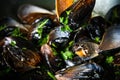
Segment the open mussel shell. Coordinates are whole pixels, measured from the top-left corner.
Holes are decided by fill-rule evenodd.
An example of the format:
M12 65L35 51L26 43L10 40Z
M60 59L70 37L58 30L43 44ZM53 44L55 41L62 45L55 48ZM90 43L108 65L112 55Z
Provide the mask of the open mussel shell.
M41 18L36 22L34 23L30 29L29 38L31 41L37 45L41 45L45 43L41 43L45 41L43 40L48 38L47 37L51 30L55 28L55 25L52 19L48 18ZM47 41L47 40L46 39L46 41Z
M41 59L39 52L31 42L27 40L20 37L6 37L4 43L5 43L3 47L3 51L2 54L5 61L8 66L15 71L20 72L24 72L32 69L35 68L40 61Z
M102 80L102 76L104 75L103 72L104 71L102 67L97 64L93 62L91 63L83 63L83 64L70 67L69 67L65 69L63 69L57 72L56 73L55 78L56 76L57 80Z
M106 20L108 21L112 24L119 24L120 22L120 4L118 5L117 5L113 7L109 10L105 16Z
M47 44L45 44L41 46L41 52L44 58L44 63L47 63L47 66L49 66L49 69L54 72L55 72L65 67L66 66L64 61L58 56L60 55L57 55L53 49Z
M25 5L20 6L18 10L18 14L19 20L20 18L23 23L27 23L32 24L32 22L33 22L37 19L38 19L42 17L48 17L48 16L52 18L57 16L53 15L55 14L47 10L37 6L29 4L23 4Z
M78 55L83 61L88 60L89 60L98 56L99 54L98 55L99 49L98 50L99 46L99 45L95 43L91 42L78 42L80 43L75 43L73 46L73 50L77 56Z
M120 47L120 24L114 24L116 25L112 25L105 33L100 44L100 47L98 47L102 50L108 50Z
M66 46L67 46L68 43L70 38L70 32L69 31L65 31L61 29L65 26L61 25L59 25L59 26L55 28L55 29L50 32L49 37L49 45L55 45L54 48L56 45L56 49L57 48L61 47L61 49Z
M11 17L4 17L6 18L2 18L0 21L0 26L13 26L23 29L27 31L27 30L24 26L24 25L20 23Z
M93 9L95 4L95 0L79 0L76 2L68 8L63 12L61 13L60 17L68 18L68 25L69 25L71 29L75 30L79 28L82 24L87 23L91 16L91 13ZM70 13L67 13L68 12Z
M56 13L58 18L58 20L60 16L62 12L63 12L73 4L74 0L56 0L56 5L55 9L56 7ZM61 6L61 4L62 4L62 5Z
M99 38L101 40L104 33L108 26L106 25L108 25L104 18L100 16L95 16L97 17L92 17L89 24L85 27L86 31L86 33L87 31L89 36L93 41L97 38Z
M28 34L27 33L28 29L23 25L12 18L11 17L7 17L0 20L0 39L2 39L7 36L13 35L17 35L18 34L15 34L20 32L20 34L24 34L24 36ZM16 33L13 32L18 31Z

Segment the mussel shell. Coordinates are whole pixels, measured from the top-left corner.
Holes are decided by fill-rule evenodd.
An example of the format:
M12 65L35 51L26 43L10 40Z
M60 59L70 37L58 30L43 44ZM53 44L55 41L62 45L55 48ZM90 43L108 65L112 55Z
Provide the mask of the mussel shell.
M53 80L47 73L47 71L43 68L44 69L40 68L35 68L37 69L30 70L20 75L18 80Z
M0 39L4 39L3 38L11 35L16 28L17 30L17 28L13 26L10 26L6 27L2 30L0 32ZM3 27L4 27L4 26L3 25Z
M40 62L41 58L39 52L31 42L25 39L18 37L6 37L5 39L5 43L3 47L3 52L2 54L5 61L8 66L12 69L19 72L24 72L31 69L35 68L38 63ZM12 45L11 42L15 42L15 45Z
M49 37L49 43L50 45L55 44L57 48L61 47L61 49L66 46L66 45L69 41L70 37L70 32L68 31L63 31L61 28L64 26L62 25L59 26L55 28L55 29L50 32Z
M113 7L109 10L105 16L106 20L108 21L112 24L119 24L120 22L120 4L118 5L117 5Z
M88 60L89 60L98 56L99 48L98 50L99 46L99 45L95 43L91 42L78 42L80 43L75 43L73 46L73 50L83 61Z
M88 30L85 28L83 28L79 30L75 33L74 39L75 43L78 43L84 41L91 41L91 38L90 38Z
M108 50L113 49L119 47L120 47L120 24L114 24L116 25L112 25L105 33L100 44L99 48L102 50Z
M0 21L0 26L14 26L22 29L27 31L27 29L23 26L25 25L23 25L11 17L4 17L6 18L2 18Z
M85 25L85 26L78 30L77 31L75 34L74 38L75 42L88 41L90 41L97 42L95 41L97 37L98 39L99 37L99 41L96 43L99 43L102 38L104 33L106 30L107 28L108 30L108 24L103 17L99 16L95 16L97 17L92 17L89 22L89 23Z
M96 17L91 18L90 22L87 27L84 28L87 30L88 34L92 40L95 40L96 37L100 38L100 41L104 33L107 28L107 23L104 18L100 16L96 16Z
M47 65L51 71L55 72L63 68L65 68L65 65L66 67L64 60L63 62L62 58L60 58L58 54L56 54L52 48L47 44L45 44L41 46L41 52L44 58L44 63L47 63Z
M36 44L40 44L38 42L44 38L49 34L52 29L54 29L55 25L52 19L48 18L39 18L41 19L37 19L34 23L30 29L29 39L34 43ZM39 26L45 22L46 20L47 22L43 25L42 26L42 27ZM40 32L42 33L39 33Z
M48 17L48 16L52 18L55 17L56 17L53 13L47 10L37 6L29 4L25 4L21 6L20 6L18 10L18 16L21 20L23 23L27 23L32 24L35 20L40 18L43 17Z
M0 29L1 27L0 32L0 39L5 39L3 38L8 36L15 35L20 35L13 32L17 31L17 33L20 33L22 37L23 36L26 36L28 33L27 34L28 30L25 26L18 22L14 19L10 17L7 17L0 20Z
M70 25L71 29L75 30L79 28L82 24L87 23L91 16L91 13L93 9L95 4L95 0L79 0L76 2L62 13L61 13L60 17L65 17L65 19L68 15L68 25ZM70 12L67 16L66 11L70 11Z
M57 72L56 73L55 78L56 76L57 80L75 80L73 79L78 80L101 80L102 78L103 72L103 68L95 63L94 62L92 63L86 63L79 65L75 65L77 66L70 67L66 69L61 70Z

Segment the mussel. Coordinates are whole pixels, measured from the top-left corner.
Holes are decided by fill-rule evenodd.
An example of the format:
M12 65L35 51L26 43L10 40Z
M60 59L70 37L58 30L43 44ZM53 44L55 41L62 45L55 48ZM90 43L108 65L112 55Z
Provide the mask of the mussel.
M5 44L3 46L3 50L2 55L7 65L12 69L17 72L23 72L36 68L39 63L40 63L41 59L40 53L34 46L31 42L27 40L20 37L6 37L4 41Z
M56 73L55 78L56 76L57 80L102 80L102 76L105 75L103 73L104 71L102 67L97 64L93 62L89 63L85 63L80 65L75 65L77 66L70 67L66 69L63 69L57 72Z
M34 23L30 29L29 38L31 41L37 45L41 45L40 46L43 44L46 44L48 40L46 39L48 39L48 35L53 28L54 30L55 24L52 19L48 18L41 18L36 22Z
M62 48L66 46L67 46L68 43L71 35L69 30L64 30L65 25L64 27L64 25L61 25L55 28L55 29L50 32L49 37L49 43L50 45L54 45L58 48L61 47Z
M66 67L66 65L62 58L59 56L60 54L54 51L48 44L45 44L41 46L41 52L44 58L44 63L47 63L48 67L49 65L50 70L54 72L54 73L59 70L65 67Z
M56 15L55 13L37 6L30 4L25 4L19 7L17 14L18 18L21 20L21 24L15 20L11 18L6 18L0 21L0 26L6 26L4 27L0 27L0 70L4 69L5 70L9 68L13 76L15 73L15 80L18 76L20 80L75 80L104 80L108 79L111 80L115 79L116 75L114 71L120 70L119 68L120 56L119 54L120 50L120 36L119 38L120 33L120 29L119 18L119 6L117 6L117 17L115 14L115 18L111 17L110 15L114 15L114 12L109 12L109 13L108 16L103 17L99 16L92 17L91 15L94 7L96 3L96 0L56 0ZM14 34L15 31L21 34ZM110 22L109 19L113 19ZM27 24L30 27L26 27ZM108 60L110 56L110 61ZM118 67L117 69L114 67ZM110 78L106 77L110 76ZM112 55L112 60L111 58Z
M15 36L21 36L19 35L24 36L26 36L28 31L26 27L23 26L25 25L23 25L12 18L11 17L7 17L0 20L0 29L1 27L0 32L0 38L1 40L5 38L3 37L12 36L10 35Z
M113 7L109 10L105 16L105 19L110 22L111 26L113 24L119 24L120 22L120 4L118 5L117 5Z
M18 16L24 24L25 23L31 24L35 22L33 21L37 21L36 20L41 18L48 17L53 19L57 16L53 14L55 13L53 13L47 10L37 6L29 4L25 4L21 6L20 6L18 10Z
M120 47L119 43L120 45L120 39L119 41L120 37L120 24L116 24L114 25L113 25L106 31L100 44L100 47L98 47L102 50L107 50L115 48Z
M79 56L81 59L81 63L83 59L83 61L89 60L98 56L99 54L99 45L95 43L91 42L80 42L82 43L77 43L73 46L73 50L75 54Z
M95 4L95 0L79 0L76 2L65 10L65 11L61 13L60 17L62 18L63 16L64 20L63 18L63 22L66 21L67 18L68 22L67 24L70 26L71 29L75 30L79 28L79 27L85 23L87 23L91 16L91 13L93 9Z

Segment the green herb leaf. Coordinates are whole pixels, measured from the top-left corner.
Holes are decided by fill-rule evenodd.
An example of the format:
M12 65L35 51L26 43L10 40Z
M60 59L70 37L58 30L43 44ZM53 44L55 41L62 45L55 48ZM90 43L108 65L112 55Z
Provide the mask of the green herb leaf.
M17 28L12 32L11 36L15 36L20 37L22 36L22 33L21 33L19 28Z
M43 21L39 23L39 25L37 29L37 31L40 37L42 36L43 29L44 25L48 22L48 19L44 20Z
M106 58L106 63L111 64L112 63L114 59L113 56L110 56Z
M14 46L12 47L16 46L16 41L11 41L10 45Z
M64 24L63 25L63 27L61 27L62 32L63 31L67 31L72 32L72 28L71 30L68 23L68 17L71 11L71 10L67 11L66 10L66 15L68 15L64 17L60 17L60 23Z
M50 35L44 35L44 37L38 41L38 43L40 46L48 42L49 36Z
M5 26L0 26L0 31L6 28L5 27Z
M66 51L61 51L62 56L64 60L71 59L73 58L73 53L67 49Z
M65 26L61 27L61 31L67 31L72 32L72 28L71 30L70 27L67 25L63 25Z
M100 37L95 37L94 40L97 44L98 43L100 42Z
M47 73L53 80L57 80L53 74L49 71L47 71Z

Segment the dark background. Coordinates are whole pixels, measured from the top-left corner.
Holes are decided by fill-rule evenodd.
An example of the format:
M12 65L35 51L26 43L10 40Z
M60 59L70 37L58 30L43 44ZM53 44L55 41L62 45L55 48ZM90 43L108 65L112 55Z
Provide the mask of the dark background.
M55 5L55 0L1 0L0 5L0 19L7 16L10 16L16 19L17 19L17 10L20 5L25 4L31 4L39 6L45 8L49 10L53 10Z

